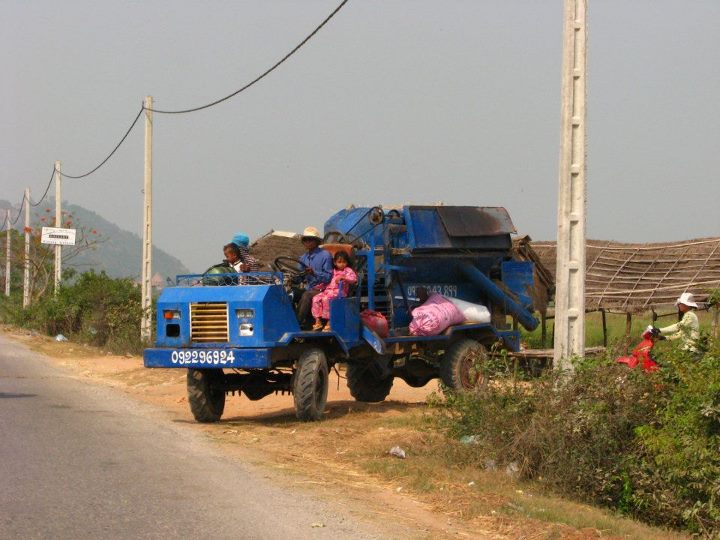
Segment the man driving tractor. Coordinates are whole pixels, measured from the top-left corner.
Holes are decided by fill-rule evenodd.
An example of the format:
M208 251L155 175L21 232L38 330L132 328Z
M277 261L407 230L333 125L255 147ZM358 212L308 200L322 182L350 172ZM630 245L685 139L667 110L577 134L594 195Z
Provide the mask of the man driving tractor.
M332 255L327 251L319 247L322 240L318 229L310 226L303 231L301 241L306 251L299 259L303 267L303 272L300 278L299 286L293 288L293 294L296 304L296 312L301 328L308 329L313 325L310 316L313 297L324 290L333 277L333 262Z

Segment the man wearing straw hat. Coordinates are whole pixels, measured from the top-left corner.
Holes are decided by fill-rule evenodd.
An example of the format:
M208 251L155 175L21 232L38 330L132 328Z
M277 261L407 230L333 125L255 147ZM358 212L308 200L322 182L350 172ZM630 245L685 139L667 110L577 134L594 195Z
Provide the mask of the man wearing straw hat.
M313 297L325 289L333 276L333 268L332 255L327 251L319 247L322 240L318 228L310 226L303 231L301 241L306 251L300 258L304 271L302 278L303 288L294 291L297 295L297 314L300 326L306 328L312 324L307 321L310 314Z
M660 329L661 334L670 334L665 336L668 340L682 339L681 349L695 353L697 353L696 343L699 338L699 321L697 316L694 311L698 306L692 293L685 292L681 294L676 302L679 312L682 316L681 320L677 323Z

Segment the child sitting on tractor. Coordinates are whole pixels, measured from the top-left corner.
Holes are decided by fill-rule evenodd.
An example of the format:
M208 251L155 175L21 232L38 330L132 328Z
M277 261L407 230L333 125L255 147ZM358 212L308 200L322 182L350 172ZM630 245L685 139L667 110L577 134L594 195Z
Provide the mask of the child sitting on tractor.
M333 258L334 269L332 279L326 288L321 292L315 295L312 300L312 314L315 318L315 322L312 328L315 331L331 331L329 311L330 300L339 296L341 285L343 290L343 295L347 294L350 285L357 283L357 276L350 264L350 259L348 255L345 251L338 251ZM327 322L323 327L323 318Z

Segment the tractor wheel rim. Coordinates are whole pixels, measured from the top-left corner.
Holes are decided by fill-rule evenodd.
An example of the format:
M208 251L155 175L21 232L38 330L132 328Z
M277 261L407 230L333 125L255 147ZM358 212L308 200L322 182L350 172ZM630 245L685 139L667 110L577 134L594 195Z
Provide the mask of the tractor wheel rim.
M482 381L482 374L478 365L478 354L474 351L468 351L463 357L460 364L460 381L463 388L468 389L473 389L479 386Z

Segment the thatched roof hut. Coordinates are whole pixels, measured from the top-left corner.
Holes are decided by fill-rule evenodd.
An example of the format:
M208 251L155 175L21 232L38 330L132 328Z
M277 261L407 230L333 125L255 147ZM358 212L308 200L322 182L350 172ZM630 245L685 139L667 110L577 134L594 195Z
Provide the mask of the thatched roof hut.
M631 313L644 311L657 306L673 304L682 292L692 292L698 301L705 302L711 289L720 288L720 237L674 242L642 244L592 240L587 240L586 265L586 310L612 310ZM556 242L534 242L533 247L537 255L554 277L556 264Z
M249 246L250 253L260 261L262 270L267 270L276 258L280 256L299 258L305 251L300 240L301 236L297 233L284 231L272 231L259 238Z

